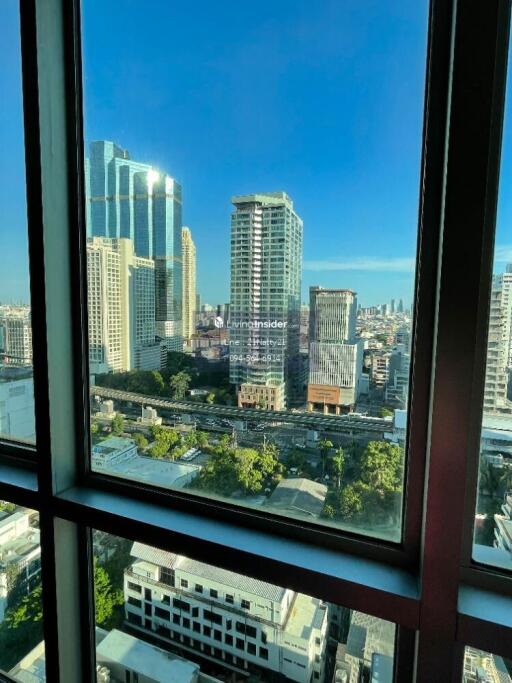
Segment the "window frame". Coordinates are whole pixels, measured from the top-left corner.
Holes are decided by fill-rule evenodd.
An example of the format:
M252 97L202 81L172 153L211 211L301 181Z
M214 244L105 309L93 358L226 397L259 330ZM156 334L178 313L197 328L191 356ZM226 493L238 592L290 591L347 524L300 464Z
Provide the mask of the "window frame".
M95 666L91 528L185 553L219 566L294 588L397 623L394 682L444 680L461 681L464 646L469 645L503 655L512 652L512 576L477 564L470 557L479 450L489 286L491 276L510 12L510 0L490 0L484 7L466 0L431 0L423 146L413 355L403 542L399 547L349 534L312 533L305 525L242 513L232 516L232 505L205 505L206 501L117 480L89 472L88 399L87 325L84 270L83 139L79 0L20 0L29 244L33 328L38 342L34 347L34 382L37 442L35 448L0 441L0 497L36 510L40 516L44 621L47 679L56 682L93 681ZM456 405L451 405L449 362L453 362L456 345L465 341L470 350L458 364L468 375L457 376L456 387L464 392ZM461 278L479 306L460 305ZM453 480L445 477L446 454L453 455ZM472 183L472 212L467 213L467 182ZM457 249L467 239L464 265Z

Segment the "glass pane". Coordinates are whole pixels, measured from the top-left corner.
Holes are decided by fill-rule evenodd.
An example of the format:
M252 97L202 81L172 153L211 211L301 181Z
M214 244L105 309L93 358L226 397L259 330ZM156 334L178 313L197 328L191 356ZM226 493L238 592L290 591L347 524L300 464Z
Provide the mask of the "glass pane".
M512 104L510 96L510 75L511 69L509 60L509 71L499 192L493 279L491 292L482 429L481 434L479 484L475 524L473 555L477 561L512 570L512 311L512 251L510 247L512 207L512 194L509 180L512 176Z
M31 442L35 441L32 359L32 342L28 263L26 195L22 98L19 17L19 1L7 0L2 3L2 20L0 24L0 91L2 95L0 114L0 201L1 208L0 221L0 440L5 438Z
M125 681L126 670L139 677L150 676L156 682L167 683L178 670L182 681L241 681L250 676L249 680L272 681L279 677L300 683L337 681L341 683L364 681L392 682L395 633L394 624L287 589L136 542L93 531L97 664L107 680L109 673L116 680Z
M39 518L37 512L0 500L0 671L8 672L13 679L22 683L37 683L45 680L44 649L42 616L41 572Z
M176 487L258 509L396 540L400 539L414 288L428 2L360 3L288 1L276 3L200 2L194 8L165 2L133 3L121 14L117 2L83 1L85 158L90 365L92 392L93 470L170 487Z
M463 683L512 683L512 660L507 659L470 647L466 647L464 657Z

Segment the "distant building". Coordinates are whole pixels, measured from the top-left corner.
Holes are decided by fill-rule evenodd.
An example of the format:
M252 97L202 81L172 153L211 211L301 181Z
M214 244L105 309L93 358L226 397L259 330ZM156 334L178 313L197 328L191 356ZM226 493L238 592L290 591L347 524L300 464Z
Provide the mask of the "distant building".
M0 436L29 441L35 441L35 416L33 374L31 367L17 367L9 365L0 368Z
M161 365L161 345L155 341L155 266L151 259L135 256L133 249L133 242L129 239L112 239L95 237L87 241L88 316L89 322L89 352L91 373L96 374L122 371L159 369Z
M31 511L23 509L16 509L12 512L0 511L0 623L3 619L8 602L9 595L15 582L18 591L27 593L33 589L41 571L40 550L40 537L39 530L33 527L31 521Z
M266 502L266 505L277 510L285 512L291 512L295 515L301 515L311 517L319 517L322 510L328 489L327 485L305 478L286 478L281 480Z
M300 320L300 303L303 227L302 221L293 208L293 202L285 192L271 192L232 197L234 208L231 218L231 281L230 314L230 382L236 386L239 406L280 410L301 401L301 388L296 369L299 360Z
M359 396L359 381L362 373L363 353L363 342L355 337L356 325L357 299L355 292L348 290L325 289L320 287L310 287L309 323L309 372L307 398L309 410L321 409L324 413L333 412L337 414L352 410Z
M182 351L182 251L181 240L182 218L182 187L175 179L145 163L138 162L131 159L128 151L110 141L93 141L90 146L90 155L85 164L86 214L87 232L89 237L126 238L132 240L136 256L154 260L156 332L168 350Z
M485 652L472 647L466 646L464 653L463 683L512 683L512 678L507 669L502 657Z
M0 318L0 326L2 329L2 353L0 356L0 362L17 366L32 365L32 331L30 309L27 307L13 308L11 310L4 312Z
M237 672L247 675L252 673L261 680L267 680L268 670L298 683L323 682L328 621L327 605L318 599L168 552L135 542L132 548L133 564L124 574L125 610L127 622L134 631L147 634L179 649L185 657L188 651L198 657L215 662L229 672Z
M188 227L182 227L182 251L183 273L183 337L188 340L195 332L196 328L195 319L196 305L196 248L192 238L191 232Z
M392 666L394 652L395 632L395 627L393 623L359 612L353 611L351 618L347 644L338 646L335 663L334 681L346 683L360 683L364 681L383 683L392 683L393 677L389 677L389 670ZM377 677L377 672L380 668L381 678Z
M484 413L499 413L512 415L512 403L508 398L509 376L512 365L512 264L508 264L505 273L493 276L490 306L488 335L486 374L485 378L484 399Z
M198 474L201 466L183 462L179 460L173 461L149 457L139 456L135 442L131 439L113 436L92 447L92 469L96 471L124 478L151 483L170 488L182 488L193 480Z

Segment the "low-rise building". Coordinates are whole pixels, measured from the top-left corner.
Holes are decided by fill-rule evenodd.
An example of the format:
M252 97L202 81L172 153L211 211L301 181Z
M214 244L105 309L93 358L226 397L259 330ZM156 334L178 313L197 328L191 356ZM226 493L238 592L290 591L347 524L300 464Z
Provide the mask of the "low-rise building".
M282 512L291 512L295 515L301 515L311 517L318 517L322 511L328 488L326 485L306 478L298 477L300 478L286 478L281 480L267 500L267 506Z
M92 447L92 468L96 471L133 480L151 483L170 488L182 488L193 480L198 474L201 468L199 465L142 456L138 455L137 446L132 439L113 436Z
M165 551L135 542L132 548L133 564L125 573L124 587L126 620L135 632L150 634L176 649L187 658L187 653L217 664L228 672L253 673L265 679L265 673L269 670L298 683L323 682L328 620L327 605L318 599Z
M29 592L37 581L41 570L40 553L40 537L39 530L32 525L32 512L24 509L0 511L0 622L3 620L9 597L12 590L16 589L17 593Z

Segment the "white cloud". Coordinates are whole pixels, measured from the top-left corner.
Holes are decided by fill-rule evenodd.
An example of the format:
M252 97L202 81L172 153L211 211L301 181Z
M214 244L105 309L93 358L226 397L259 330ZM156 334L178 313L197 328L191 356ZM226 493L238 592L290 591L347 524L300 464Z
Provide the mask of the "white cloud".
M386 272L414 272L415 262L414 258L404 257L406 258L377 259L367 258L355 258L347 260L331 260L309 261L304 262L303 269L307 271L363 271Z
M507 263L512 262L512 245L496 245L494 259L496 263Z

